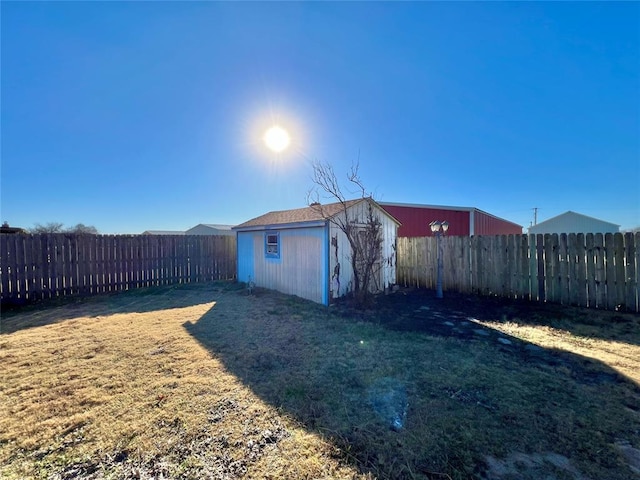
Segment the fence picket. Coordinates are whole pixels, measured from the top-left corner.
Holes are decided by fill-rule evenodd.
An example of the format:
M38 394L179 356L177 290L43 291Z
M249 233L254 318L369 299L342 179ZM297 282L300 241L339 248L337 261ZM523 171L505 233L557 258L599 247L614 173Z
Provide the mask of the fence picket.
M559 235L559 249L558 253L559 257L559 283L559 299L561 304L569 304L572 297L573 282L570 283L570 278L572 278L570 271L570 260L571 256L575 255L575 234L568 235L563 233Z
M10 237L6 235L1 235L0 238L0 294L2 298L9 297L9 286L10 286L8 270L8 264L9 260L8 253L8 245Z
M553 286L553 279L554 275L553 268L553 246L551 234L544 234L544 267L545 295L547 301L556 302Z
M538 275L538 269L536 235L528 235L529 251L529 273L530 275L529 284L530 300L539 300Z
M634 291L635 289L634 296L636 301L635 306L635 311L640 313L640 232L636 232L634 235L635 253L634 259L628 258L629 263L633 262L635 265L635 275L632 281L635 286Z
M99 293L98 288L98 274L100 266L99 267L97 256L99 249L98 243L101 237L97 236L92 236L92 241L89 245L89 268L90 274L89 279L90 293L95 294Z
M614 256L615 250L613 234L609 233L604 234L605 256L605 278L607 299L606 308L609 309L614 309L616 305L615 265Z
M15 252L14 265L16 282L15 280L16 291L22 302L26 302L27 298L25 276L26 271L25 264L25 250L24 239L22 235L15 235Z
M30 235L28 241L31 244L32 250L31 256L33 265L33 276L34 280L32 294L33 292L32 301L41 300L43 297L43 285L41 255L41 239L40 235Z
M585 237L585 243L586 247L585 252L586 273L587 285L586 283L588 304L587 306L592 308L596 307L596 296L595 253L594 234L588 233Z
M519 290L520 270L520 264L517 259L518 251L516 247L516 239L514 235L506 236L508 253L509 273L509 295L514 298L518 297Z
M15 297L18 302L20 299L19 287L17 285L17 255L16 238L12 237L8 239L7 246L7 256L6 260L7 272L7 276L9 280L9 291L11 295Z
M624 309L626 297L625 287L626 273L624 243L624 236L620 233L615 233L613 237L614 243L614 258L615 280L615 300L614 302L617 308L619 306Z
M596 297L596 304L597 308L607 308L607 288L606 281L605 258L606 256L605 251L604 236L601 232L594 235L595 269Z
M63 243L64 267L63 272L63 276L62 280L64 285L63 288L63 295L72 295L73 275L73 263L71 249L71 235L65 235L61 238Z
M494 291L498 296L507 296L506 282L506 278L508 275L508 270L506 256L506 243L504 234L494 237L493 236L494 264L495 286Z
M50 273L51 296L56 297L60 295L61 286L59 283L59 271L61 270L62 264L59 249L58 235L53 234L49 236L49 251Z
M544 255L545 251L544 244L544 234L536 234L536 259L537 265L536 272L537 280L538 300L543 302L547 300L547 293L545 290L545 264Z
M150 287L150 261L151 253L149 249L150 244L149 241L150 236L146 235L141 237L142 245L142 254L141 252L143 258L142 263L142 287Z
M24 271L25 297L27 301L33 301L34 292L34 288L35 280L34 282L33 257L33 250L30 242L26 241L23 236L22 243L23 241L24 255Z
M517 298L530 300L529 275L529 258L528 235L521 235L516 241L516 246L517 250L515 254L515 261L519 263L517 285L517 293L516 291Z
M478 236L477 239L477 248L476 253L477 257L478 277L478 293L485 295L491 293L491 286L489 282L489 276L491 265L491 260L487 252L488 250L484 244L490 240L488 237Z
M637 312L638 308L636 295L637 285L636 259L635 258L637 246L635 242L635 238L633 233L629 232L624 235L625 252L624 254L626 261L626 275L625 282L626 286L625 299L625 303L626 309Z
M578 294L577 299L578 306L587 307L588 305L586 272L586 252L585 235L582 233L578 233L576 237L576 256L575 260L576 266L575 273L576 271L575 279Z

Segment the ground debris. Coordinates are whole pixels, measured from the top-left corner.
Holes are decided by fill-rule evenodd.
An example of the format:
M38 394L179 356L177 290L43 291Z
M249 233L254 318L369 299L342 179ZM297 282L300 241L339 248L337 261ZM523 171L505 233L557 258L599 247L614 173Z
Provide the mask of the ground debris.
M513 452L503 459L498 459L491 456L486 456L485 459L487 465L487 469L482 476L483 479L490 480L505 480L509 479L534 480L540 479L551 480L560 480L564 479L577 480L590 480L574 467L568 458L557 453L552 452L536 453L528 454L517 452Z
M496 410L497 407L493 404L484 392L480 390L471 390L457 389L447 387L443 390L451 399L454 399L466 404L475 405L479 406L491 411Z
M225 418L230 412L245 409L234 399L228 398L224 398L216 403L210 410L208 418L209 422L214 423L219 422Z

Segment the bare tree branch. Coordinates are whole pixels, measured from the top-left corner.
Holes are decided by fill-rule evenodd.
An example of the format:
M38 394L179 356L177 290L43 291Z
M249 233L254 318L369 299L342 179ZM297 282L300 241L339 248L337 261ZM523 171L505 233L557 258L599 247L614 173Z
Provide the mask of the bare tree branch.
M30 229L31 233L63 233L63 223L57 222L50 222L45 224L36 223L33 228Z
M346 190L362 199L368 200L366 214L364 219L352 218L349 201L345 195L343 188L332 166L328 163L316 162L312 164L313 171L312 180L314 186L307 194L307 203L318 212L325 219L329 221L344 233L351 248L350 262L352 267L354 292L356 300L362 303L367 301L375 279L381 268L382 248L382 225L379 219L375 214L371 201L372 195L368 193L359 175L359 160L352 165L347 177L347 185ZM322 198L329 199L334 203L338 203L342 206L338 215L334 209L330 215L319 200Z

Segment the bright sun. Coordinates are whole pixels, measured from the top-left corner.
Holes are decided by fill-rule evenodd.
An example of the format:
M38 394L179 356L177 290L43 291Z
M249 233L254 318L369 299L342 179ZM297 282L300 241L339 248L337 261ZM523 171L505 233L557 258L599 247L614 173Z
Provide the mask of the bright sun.
M263 137L264 141L268 148L277 153L284 151L290 144L290 136L286 130L279 126L276 125L269 128L265 133Z

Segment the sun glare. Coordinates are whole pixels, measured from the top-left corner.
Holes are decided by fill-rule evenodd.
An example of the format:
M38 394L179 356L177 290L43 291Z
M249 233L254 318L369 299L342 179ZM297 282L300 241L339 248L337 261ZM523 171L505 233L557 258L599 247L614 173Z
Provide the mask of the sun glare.
M286 130L279 126L276 125L269 128L265 133L263 137L264 141L268 148L277 153L284 151L290 144L290 136Z

